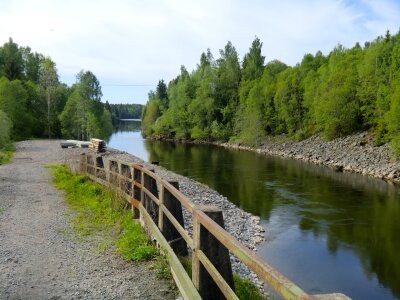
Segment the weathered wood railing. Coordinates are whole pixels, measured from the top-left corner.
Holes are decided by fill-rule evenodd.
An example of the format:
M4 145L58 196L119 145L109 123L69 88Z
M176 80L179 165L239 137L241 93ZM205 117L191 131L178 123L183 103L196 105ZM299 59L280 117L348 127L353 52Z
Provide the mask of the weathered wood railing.
M112 159L106 159L85 153L81 155L80 169L96 182L113 187L131 204L135 217L139 218L142 225L157 242L169 260L173 277L181 293L185 299L238 299L234 291L231 268L228 250L253 271L268 285L272 288L284 299L350 299L342 294L318 295L310 296L265 262L258 256L238 241L223 228L222 210L208 206L197 206L179 191L179 185L175 182L169 182L156 175L153 170L149 170L138 164L130 164ZM176 254L187 255L187 246L192 252L192 279L188 276ZM182 213L182 205L192 216L192 236L185 230ZM226 262L220 262L221 256Z

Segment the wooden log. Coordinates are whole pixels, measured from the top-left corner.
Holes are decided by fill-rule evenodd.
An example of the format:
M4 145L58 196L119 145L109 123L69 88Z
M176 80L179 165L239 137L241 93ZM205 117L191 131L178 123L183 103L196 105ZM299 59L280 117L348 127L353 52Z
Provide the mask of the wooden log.
M200 225L199 240L199 248L200 248L232 289L234 290L233 276L228 249L221 243L204 227ZM203 300L204 299L225 299L224 295L207 271L201 263L199 265L198 284L199 292ZM223 228L224 228L224 224L222 210L215 207L202 205L195 207L202 211Z
M161 214L162 218L162 228L160 228L164 236L176 254L183 255L188 255L187 243L181 236L177 229L173 225L169 219L163 214ZM163 204L179 223L184 228L184 223L182 207L181 203L166 189L164 188ZM179 190L179 182L173 181L168 182L178 190Z

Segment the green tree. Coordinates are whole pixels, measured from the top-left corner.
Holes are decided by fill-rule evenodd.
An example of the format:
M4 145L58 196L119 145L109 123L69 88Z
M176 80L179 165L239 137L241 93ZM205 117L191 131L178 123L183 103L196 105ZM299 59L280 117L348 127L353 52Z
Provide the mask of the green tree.
M9 143L10 139L11 130L12 126L12 122L11 121L8 117L6 113L1 110L0 111L0 148L5 146Z
M261 55L262 43L257 36L252 43L248 53L244 56L243 65L242 76L242 80L252 80L260 78L263 74L264 64L265 57Z
M23 67L24 69L22 54L19 49L17 44L13 42L12 38L9 38L9 41L2 46L0 53L0 69L2 69L2 72L0 72L10 80L23 79Z
M321 74L320 95L321 98L315 100L315 113L317 125L323 132L326 138L330 139L352 133L360 128L361 123L360 104L357 95L358 77L357 68L357 64L360 57L360 49L345 50L343 46L339 45L329 54L329 62L327 66Z
M5 76L0 79L0 110L6 113L11 120L13 126L11 131L13 139L18 140L29 137L31 136L31 132L32 118L27 109L28 94L22 82L18 80L9 81Z
M47 132L49 140L52 137L51 124L52 123L51 118L51 107L55 97L57 87L59 83L58 78L57 70L54 62L49 58L45 58L41 65L39 76L39 80L42 91L42 93L46 99L47 107Z
M167 87L163 80L160 80L157 85L156 89L156 93L155 96L160 100L162 105L162 109L165 110L168 108L168 100Z
M233 134L234 118L239 102L239 95L238 95L241 78L241 70L237 51L230 41L228 42L224 48L220 50L220 58L216 60L217 72L217 77L215 87L215 106L217 111L214 122L213 131L214 133L212 137L215 139L227 139Z

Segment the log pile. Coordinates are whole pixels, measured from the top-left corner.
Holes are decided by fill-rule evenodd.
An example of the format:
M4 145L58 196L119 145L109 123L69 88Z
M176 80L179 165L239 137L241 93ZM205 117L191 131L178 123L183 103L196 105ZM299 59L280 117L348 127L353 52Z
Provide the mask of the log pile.
M93 138L90 140L89 149L90 150L96 153L103 152L107 151L106 150L105 144L104 140L102 140Z

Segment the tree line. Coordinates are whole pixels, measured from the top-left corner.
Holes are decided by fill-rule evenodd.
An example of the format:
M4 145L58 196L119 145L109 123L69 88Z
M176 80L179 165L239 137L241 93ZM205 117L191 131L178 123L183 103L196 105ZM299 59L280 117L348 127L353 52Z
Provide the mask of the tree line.
M112 133L111 111L101 102L102 93L100 84L95 75L89 71L80 71L76 77L76 83L70 87L59 81L56 65L50 58L32 51L29 47L20 47L10 38L0 49L0 148L12 140L19 140L34 137L43 137L56 138L61 137L87 140L92 137L104 137Z
M106 100L106 105L107 109L111 112L112 119L112 123L115 125L119 123L119 120L124 119L140 119L141 117L143 105L139 104L109 104Z
M366 42L363 47L358 43L353 47L348 49L339 44L326 56L319 51L315 55L305 54L300 63L291 67L275 59L265 64L265 58L262 54L262 42L256 37L241 62L235 48L230 41L219 52L219 56L216 60L209 49L200 55L200 60L195 69L189 73L185 67L181 65L180 74L167 84L160 80L155 91L149 93L149 99L143 111L142 128L144 135L178 140L239 141L252 145L258 145L266 135L276 135L287 134L298 141L320 132L327 140L364 130L368 130L374 133L375 143L379 145L390 141L393 152L400 156L400 34L391 35L388 31L385 36L380 36L371 42Z

